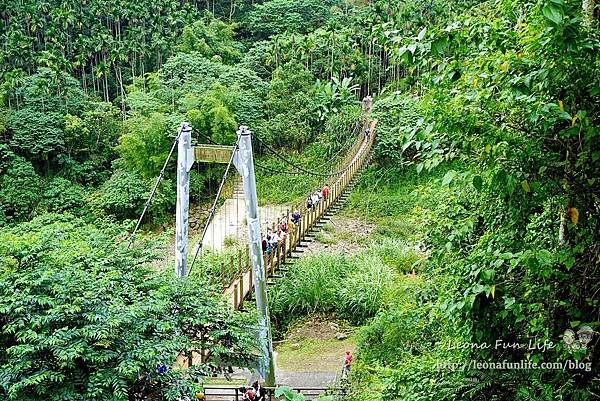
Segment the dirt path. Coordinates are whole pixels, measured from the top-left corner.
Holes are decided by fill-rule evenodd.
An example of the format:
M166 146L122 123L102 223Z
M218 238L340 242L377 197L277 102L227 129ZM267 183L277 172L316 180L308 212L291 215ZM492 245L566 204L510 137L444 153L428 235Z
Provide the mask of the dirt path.
M344 355L346 351L354 352L356 347L352 329L346 323L331 320L323 316L316 316L304 320L289 331L284 340L275 343L276 376L278 385L287 385L293 387L320 387L324 388L335 384L342 367ZM255 379L251 372L245 369L236 371L232 377L237 380L248 381Z
M354 255L367 248L368 240L376 225L357 218L352 218L341 215L334 215L321 231L315 235L314 241L310 242L305 252L305 255L315 254L325 252L350 256Z

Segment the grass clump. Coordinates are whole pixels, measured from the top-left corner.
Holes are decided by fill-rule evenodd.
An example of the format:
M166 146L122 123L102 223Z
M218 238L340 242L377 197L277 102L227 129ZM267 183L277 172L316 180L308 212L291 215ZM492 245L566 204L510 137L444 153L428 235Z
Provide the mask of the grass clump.
M337 242L335 238L330 234L326 232L322 231L320 231L315 234L315 240L321 243L326 244L333 244Z
M369 255L357 256L349 259L344 256L321 254L301 260L291 268L284 278L277 283L271 290L270 297L270 308L273 320L280 328L284 328L295 319L308 314L321 313L335 314L356 324L361 323L375 315L380 308L384 298L384 294L388 285L395 280L395 271L375 256Z
M405 274L412 273L413 269L417 270L418 266L425 260L427 254L419 249L416 245L405 242L406 241L390 238L383 238L382 240L373 244L369 249L369 254L375 255L380 258L382 262L390 267L396 272Z

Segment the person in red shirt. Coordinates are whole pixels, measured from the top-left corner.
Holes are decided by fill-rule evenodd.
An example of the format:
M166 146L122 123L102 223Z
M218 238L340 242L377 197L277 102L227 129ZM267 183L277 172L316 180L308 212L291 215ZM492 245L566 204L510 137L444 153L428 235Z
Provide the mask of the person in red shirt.
M330 190L330 189L328 185L329 184L325 184L325 185L322 190L323 198L326 200L328 197Z
M342 374L342 378L346 378L350 371L352 360L352 355L350 351L346 351L344 359L344 364Z
M254 401L255 399L255 394L252 388L249 388L244 395L244 396L242 400L245 401Z

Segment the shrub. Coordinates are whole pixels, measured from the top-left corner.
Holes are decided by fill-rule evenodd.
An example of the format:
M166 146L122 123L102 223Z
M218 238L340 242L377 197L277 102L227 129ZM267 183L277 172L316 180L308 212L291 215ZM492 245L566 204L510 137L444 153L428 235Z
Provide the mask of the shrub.
M2 169L0 176L0 208L2 209L3 219L8 222L18 222L28 219L40 198L40 179L34 170L32 164L21 157L12 155L6 163L6 167Z
M69 211L74 214L79 215L82 211L85 204L85 191L83 187L63 178L55 177L45 184L41 200L39 207L48 212L54 212L59 213Z
M363 323L378 312L382 304L384 292L394 281L392 270L377 257L373 256L364 256L360 255L351 259L350 268L350 272L338 292L337 297L340 303L341 314L355 323Z
M402 274L411 273L413 269L424 260L425 255L418 252L416 246L397 239L385 238L384 239L373 244L369 249L369 253L379 258L382 262L390 267L395 271Z
M386 288L394 278L393 270L373 257L355 257L349 260L342 256L320 254L302 260L295 264L281 281L272 288L270 294L270 309L276 323L281 326L285 326L295 319L304 315L314 313L334 313L355 323L361 323L375 315L382 305Z
M221 369L217 367L230 364L244 366L253 358L251 351L255 346L252 336L251 321L247 316L233 313L207 283L194 277L183 280L176 280L170 271L161 274L149 265L156 255L150 241L132 249L117 243L121 233L121 227L110 225L101 230L69 214L44 215L10 229L0 230L0 347L0 399L7 400L55 401L62 400L103 400L126 401L133 398L175 400L192 393L201 377ZM176 364L177 356L192 349L210 350L211 361L191 368L170 369ZM157 372L157 365L169 367L164 375Z
M154 184L155 179L144 180L141 176L133 172L118 170L99 189L88 197L88 202L93 213L97 216L112 216L120 220L137 218L149 196L151 188ZM151 219L159 219L171 212L176 200L176 194L171 182L167 180L163 180L159 186L152 201L149 215Z

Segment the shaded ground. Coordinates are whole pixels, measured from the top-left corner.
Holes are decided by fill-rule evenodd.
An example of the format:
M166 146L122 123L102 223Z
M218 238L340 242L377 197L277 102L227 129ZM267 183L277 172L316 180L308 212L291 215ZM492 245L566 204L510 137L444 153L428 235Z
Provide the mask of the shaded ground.
M315 240L308 245L305 254L326 252L351 256L367 248L370 235L375 229L376 225L354 217L348 217L341 215L334 215L321 231L315 235Z
M345 351L355 351L355 342L351 331L338 323L315 317L308 320L288 333L286 340L276 345L278 367L283 371L306 372L328 372L334 375L341 370L343 362Z
M356 346L354 341L352 329L342 322L332 321L322 316L307 318L289 331L286 339L275 344L276 376L278 385L288 385L292 387L328 387L335 384L342 367L345 351L354 352ZM249 382L255 379L249 370L239 370L233 373L234 384L244 380Z

